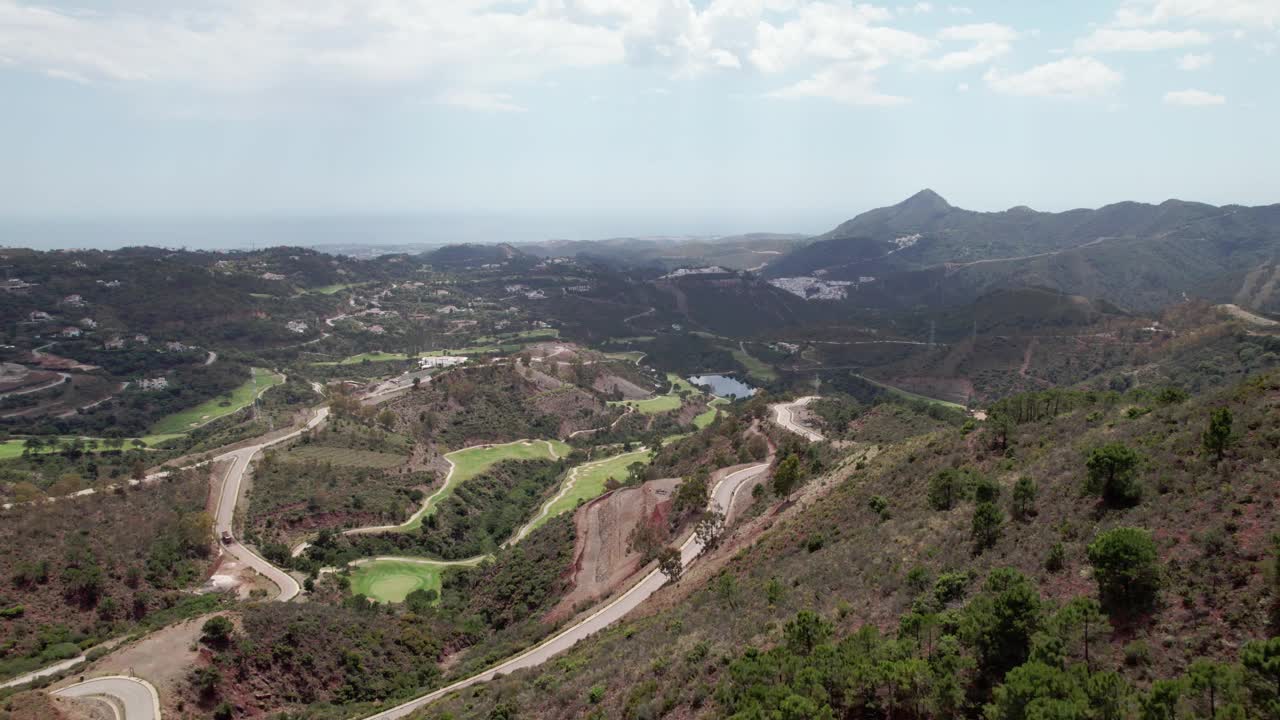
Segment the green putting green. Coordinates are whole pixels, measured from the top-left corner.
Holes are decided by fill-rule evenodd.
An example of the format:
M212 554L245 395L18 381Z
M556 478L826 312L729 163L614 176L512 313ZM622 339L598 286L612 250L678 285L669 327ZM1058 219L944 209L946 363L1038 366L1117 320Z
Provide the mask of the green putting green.
M441 574L445 565L437 563L404 561L400 560L376 560L353 567L350 577L352 592L381 602L402 603L409 594L417 590L434 590L439 594L441 587Z

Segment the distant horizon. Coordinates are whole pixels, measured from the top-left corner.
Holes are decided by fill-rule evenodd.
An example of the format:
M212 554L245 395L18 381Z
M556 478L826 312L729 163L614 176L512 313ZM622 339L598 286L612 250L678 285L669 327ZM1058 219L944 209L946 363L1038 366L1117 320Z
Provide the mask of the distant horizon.
M75 248L107 250L130 246L187 247L194 249L225 250L289 246L322 247L340 245L357 245L369 247L418 245L433 246L462 243L527 244L556 241L599 241L629 237L720 237L752 233L815 235L843 221L835 211L805 216L780 217L774 221L760 215L746 219L709 215L667 213L612 215L561 215L551 211L459 212L206 215L202 216L0 217L0 246L48 250Z
M897 204L909 195L894 201L846 209L747 210L735 213L729 210L572 210L546 209L389 211L162 214L150 213L61 216L0 215L0 246L41 250L77 248L106 250L132 246L175 247L215 250L233 250L282 246L323 247L342 244L370 247L418 245L435 246L460 243L529 244L560 241L595 242L623 238L711 238L760 233L817 236L864 212ZM1018 203L996 208L977 208L953 201L945 192L937 192L955 208L992 214L1023 206L1046 214L1098 208L1127 201L1153 205L1171 201L1225 205L1250 205L1242 202L1209 202L1185 197L1156 200L1119 199L1089 207L1044 208Z

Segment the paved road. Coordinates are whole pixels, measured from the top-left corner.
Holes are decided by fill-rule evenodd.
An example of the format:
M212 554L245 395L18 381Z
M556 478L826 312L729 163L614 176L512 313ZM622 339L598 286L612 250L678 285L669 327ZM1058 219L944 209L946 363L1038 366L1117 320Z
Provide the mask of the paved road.
M160 702L156 688L144 680L122 676L107 676L92 679L55 691L55 695L66 697L100 699L108 698L118 719L122 709L125 720L160 720L161 716Z
M235 508L242 482L254 456L265 448L296 437L306 430L314 428L328 416L328 407L322 407L304 427L273 440L228 452L216 457L214 462L232 460L232 466L228 471L223 483L216 510L214 531L223 549L276 584L281 590L276 600L287 602L301 593L301 588L296 580L235 540L227 545L220 542L223 532L232 533Z
M620 620L667 583L660 570L653 570L621 596L600 608L583 620L540 644L490 669L385 711L369 716L364 720L400 720L444 696L473 685L491 680L498 675L536 666L569 649L578 642ZM766 472L769 466L767 462L754 465L726 476L713 489L709 506L715 508L732 508L738 490L760 474ZM702 552L702 544L692 534L680 548L684 565L688 566Z
M824 436L815 430L800 424L796 417L797 409L809 404L819 398L815 396L806 396L790 402L771 405L775 422L787 430L804 437L811 442L819 442L825 440Z

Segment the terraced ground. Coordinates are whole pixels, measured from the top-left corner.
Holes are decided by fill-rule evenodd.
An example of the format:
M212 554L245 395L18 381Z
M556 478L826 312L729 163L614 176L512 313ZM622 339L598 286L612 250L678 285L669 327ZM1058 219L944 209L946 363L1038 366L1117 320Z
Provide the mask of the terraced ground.
M253 378L231 391L229 402L227 396L218 396L192 408L164 417L150 428L150 435L185 433L195 428L236 412L249 406L259 394L276 385L282 384L285 380L284 376L261 368L252 368Z
M405 456L382 452L316 445L307 445L291 449L288 453L291 459L328 463L339 466L360 467L371 467L385 469L398 466L405 463Z

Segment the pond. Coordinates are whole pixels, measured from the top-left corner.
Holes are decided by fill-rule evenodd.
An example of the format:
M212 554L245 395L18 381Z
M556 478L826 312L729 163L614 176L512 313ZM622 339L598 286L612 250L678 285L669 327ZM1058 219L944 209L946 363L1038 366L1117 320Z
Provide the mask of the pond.
M712 393L717 396L737 399L750 397L756 393L756 389L733 377L722 375L701 375L688 377L689 382L700 387L709 387Z

